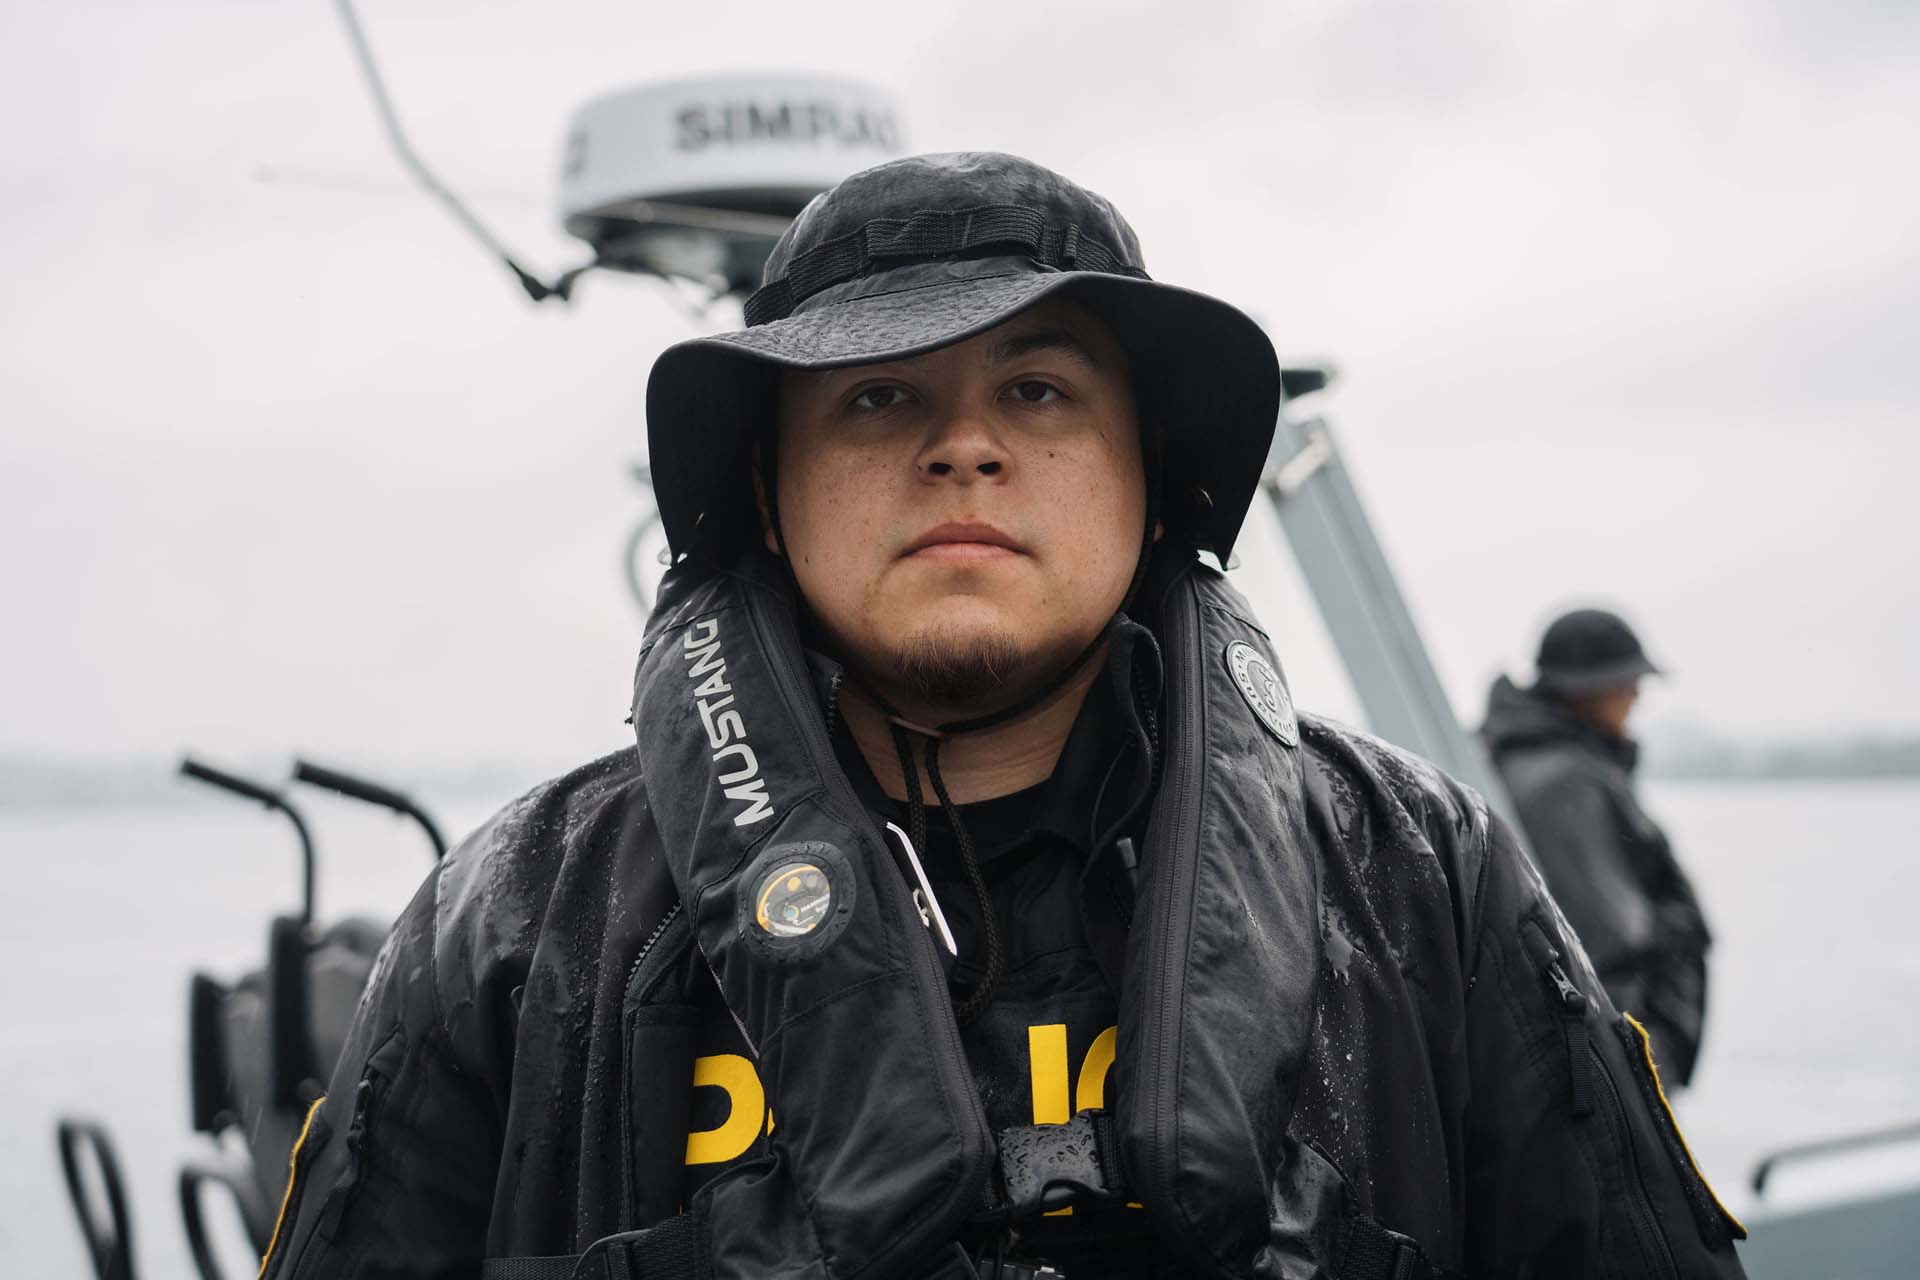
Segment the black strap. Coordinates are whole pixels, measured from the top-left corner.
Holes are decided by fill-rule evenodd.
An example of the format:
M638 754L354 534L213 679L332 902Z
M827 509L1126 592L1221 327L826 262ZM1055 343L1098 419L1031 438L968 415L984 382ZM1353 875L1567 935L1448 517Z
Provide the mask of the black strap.
M786 318L801 301L831 286L870 274L881 264L939 258L997 249L1023 253L1046 267L1148 278L1144 271L1073 225L1049 225L1039 211L1021 206L989 205L957 210L923 210L906 219L876 219L794 258L783 277L758 289L745 304L745 321L751 326Z
M481 1266L481 1280L711 1280L712 1270L695 1215L684 1213L645 1230L616 1234L595 1241L583 1254L486 1259Z
M649 1229L606 1237L594 1243L583 1254L486 1259L480 1267L483 1280L712 1280L712 1268L693 1214L682 1214ZM956 1243L937 1251L924 1270L915 1273L914 1280L975 1280L976 1272L965 1251Z
M1061 1124L1010 1127L1000 1132L1000 1172L1006 1199L1003 1208L1015 1220L1065 1206L1079 1194L1124 1201L1128 1194L1113 1117L1105 1110L1086 1110ZM712 1270L695 1215L685 1213L648 1229L609 1236L595 1242L582 1254L486 1259L481 1266L481 1280L712 1280ZM1334 1271L1336 1280L1465 1280L1431 1261L1412 1238L1390 1230L1365 1214L1351 1215ZM940 1280L967 1274L965 1256L955 1247L938 1254L927 1274Z
M999 1172L1004 1199L1003 1209L1014 1221L1063 1208L1080 1196L1119 1201L1128 1199L1128 1181L1120 1160L1118 1134L1112 1114L1102 1109L1088 1109L1061 1123L1009 1127L998 1132Z
M1411 1238L1390 1230L1366 1215L1355 1213L1351 1219L1335 1270L1336 1280L1460 1280L1464 1278L1433 1263Z
M1000 1173L1006 1203L1000 1209L1016 1223L1024 1218L1064 1207L1083 1194L1118 1202L1129 1199L1128 1182L1120 1158L1117 1128L1110 1112L1090 1108L1059 1124L1009 1127L999 1133ZM1432 1262L1414 1239L1388 1229L1372 1218L1358 1212L1350 1214L1333 1273L1337 1280L1465 1280Z

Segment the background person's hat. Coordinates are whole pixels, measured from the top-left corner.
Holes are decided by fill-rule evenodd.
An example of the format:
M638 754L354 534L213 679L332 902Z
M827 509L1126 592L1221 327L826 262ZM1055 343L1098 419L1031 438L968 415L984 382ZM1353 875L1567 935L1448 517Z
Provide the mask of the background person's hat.
M1613 612L1597 609L1581 609L1566 613L1551 623L1543 635L1536 660L1536 689L1549 694L1579 696L1615 688L1643 675L1663 673L1647 656L1637 636L1623 619Z
M772 422L779 369L816 370L889 361L937 349L985 331L1046 297L1061 293L1088 307L1112 328L1128 355L1141 417L1164 431L1163 519L1225 560L1235 540L1263 469L1281 398L1279 368L1271 343L1253 319L1222 301L1148 279L1136 236L1111 203L1037 164L1002 153L956 153L902 158L853 175L811 202L780 239L766 264L764 286L746 302L747 329L678 343L655 361L647 390L650 463L662 523L673 552L684 552L700 536L748 527L753 512L746 458L752 441Z

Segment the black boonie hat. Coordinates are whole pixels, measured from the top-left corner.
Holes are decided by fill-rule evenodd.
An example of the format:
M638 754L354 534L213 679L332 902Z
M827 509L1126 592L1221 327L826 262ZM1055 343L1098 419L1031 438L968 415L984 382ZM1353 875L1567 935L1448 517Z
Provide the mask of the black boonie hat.
M1536 660L1537 675L1536 688L1546 693L1576 696L1608 690L1642 675L1663 673L1646 655L1637 636L1621 616L1601 609L1582 609L1566 613L1552 622L1543 635Z
M1032 162L1002 153L953 153L903 158L855 174L813 200L780 238L766 264L763 287L746 302L747 329L678 343L655 360L647 391L650 462L661 519L672 551L683 553L702 535L745 527L752 510L745 458L752 441L772 421L779 369L818 370L883 362L938 349L990 329L1044 298L1062 294L1091 309L1113 329L1129 358L1142 421L1160 425L1164 442L1162 513L1169 525L1226 560L1262 473L1281 398L1278 360L1264 331L1244 313L1214 298L1150 280L1133 230L1107 200Z

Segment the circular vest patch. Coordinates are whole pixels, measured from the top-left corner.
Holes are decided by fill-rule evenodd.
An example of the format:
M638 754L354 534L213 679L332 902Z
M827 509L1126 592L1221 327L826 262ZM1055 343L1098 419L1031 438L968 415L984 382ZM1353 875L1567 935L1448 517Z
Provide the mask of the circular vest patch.
M773 868L763 876L756 897L756 924L776 938L800 937L812 932L826 919L832 902L831 884L823 870L810 862L794 861Z
M1252 646L1244 641L1236 641L1228 646L1225 655L1228 668L1237 688L1261 723L1283 744L1290 748L1298 746L1297 722L1289 693L1271 664Z
M785 965L804 965L812 962L834 943L851 921L858 889L851 865L839 850L824 841L801 841L764 848L737 878L734 890L737 934L760 958Z

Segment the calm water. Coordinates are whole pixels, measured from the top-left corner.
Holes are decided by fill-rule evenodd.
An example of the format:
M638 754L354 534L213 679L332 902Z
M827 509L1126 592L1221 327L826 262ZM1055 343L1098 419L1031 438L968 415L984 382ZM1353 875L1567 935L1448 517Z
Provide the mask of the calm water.
M228 978L262 959L267 914L294 907L297 882L292 836L267 813L244 805L213 802L162 809L0 814L0 975L7 1018L0 1063L0 1274L57 1278L88 1273L52 1150L52 1116L78 1111L103 1119L117 1138L134 1202L136 1247L143 1277L184 1280L193 1274L174 1204L174 1172L183 1160L207 1153L206 1141L188 1134L184 1038L186 977L197 967ZM1920 1118L1919 938L1912 917L1920 891L1920 783L1655 784L1648 797L1699 883L1717 934L1711 1023L1697 1087L1681 1106L1696 1153L1731 1201L1757 1153L1803 1139ZM317 796L310 803L322 849L321 916L361 911L390 918L404 904L429 864L423 840L404 822ZM465 831L492 806L472 801L441 810L448 827ZM232 1274L251 1274L241 1247L229 1251Z

